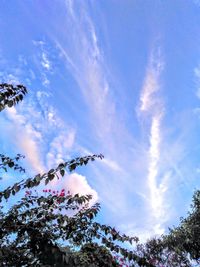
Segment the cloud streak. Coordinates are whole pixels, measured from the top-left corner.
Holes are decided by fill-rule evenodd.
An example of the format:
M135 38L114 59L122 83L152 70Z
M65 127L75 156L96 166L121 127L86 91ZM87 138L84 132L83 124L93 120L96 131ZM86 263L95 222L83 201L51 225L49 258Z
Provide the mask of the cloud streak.
M26 114L26 116L17 112L16 108L12 106L12 108L6 110L6 114L9 121L11 122L12 126L10 126L10 130L12 133L15 128L15 138L11 139L15 141L15 145L19 147L21 152L26 155L26 158L30 164L33 170L39 173L40 173L44 172L44 168L45 169L40 156L40 152L38 144L39 140L41 140L41 133L33 128L32 124L27 120L28 118Z
M64 59L68 68L78 84L88 106L90 109L93 120L98 122L92 124L97 134L102 138L108 137L108 133L112 132L113 126L115 122L115 104L111 96L111 91L107 76L108 76L103 56L99 46L97 37L93 23L87 13L84 5L80 5L79 7L81 15L77 14L74 9L75 2L65 1L66 5L66 26L70 28L70 39L67 33L64 42L60 42L59 39L54 38L56 45Z
M140 101L139 112L144 113L146 112L147 114L152 112L153 110L154 114L156 112L155 107L155 105L160 106L161 104L161 98L158 97L158 95L160 87L159 81L161 73L164 67L164 64L162 59L161 58L161 54L160 49L159 47L155 54L155 51L152 51L147 69L146 74L144 81L142 91L141 89ZM157 109L158 111L158 106Z
M111 81L108 68L97 35L93 22L89 14L87 5L84 2L79 5L72 1L65 1L66 15L62 18L65 22L65 33L62 32L62 38L53 36L52 38L55 43L68 72L70 73L76 82L86 104L90 112L86 120L90 122L91 132L97 143L92 146L96 147L100 147L101 151L105 156L105 160L103 160L100 168L101 172L97 170L99 166L92 170L96 171L95 180L95 184L100 190L105 204L109 206L113 205L112 209L116 211L118 207L125 210L125 194L128 181L123 178L124 170L121 162L121 154L118 153L118 149L122 148L124 151L124 145L122 141L128 134L122 122L119 118L116 108L115 96L111 86ZM116 191L118 196L122 201L116 201ZM109 181L105 176L109 172Z
M161 122L162 114L158 116L153 116L151 124L150 137L149 139L150 145L148 153L149 157L148 175L147 178L150 194L150 204L153 216L156 222L155 227L154 225L154 230L156 234L163 234L164 230L161 226L163 222L166 218L164 218L165 214L164 199L164 194L167 188L163 185L167 182L161 181L159 185L158 179L159 175L160 152L161 134L160 126Z
M157 53L153 52L150 57L150 62L145 76L144 81L143 87L141 91L139 108L137 112L139 118L145 118L141 121L145 124L144 131L150 131L149 138L149 146L147 154L148 163L147 161L148 168L147 175L147 183L149 190L150 214L152 214L152 223L154 230L154 234L161 234L164 230L161 226L165 219L165 210L164 203L165 193L167 186L166 175L164 180L160 179L160 169L159 167L161 155L161 151L160 151L162 139L161 126L164 113L164 107L162 99L160 95L160 76L162 72L164 66L163 61L161 58L160 48L158 48Z
M52 103L53 97L54 95L46 89L42 90L31 91L24 101L15 107L7 109L3 113L1 118L4 123L4 132L8 132L11 140L12 140L10 145L17 151L25 155L28 173L34 175L37 173L43 173L54 167L58 164L71 158L71 152L75 153L78 152L76 144L76 130L66 122L63 121L58 114ZM33 45L37 48L37 52L33 58L36 69L31 64L31 69L29 68L30 62L20 55L16 64L15 68L11 68L11 73L7 72L6 66L11 64L4 60L5 67L3 72L0 73L0 77L3 77L6 82L15 83L23 83L24 79L25 69L29 70L27 77L30 88L33 87L36 80L42 79L43 86L49 85L50 83L49 75L53 73L54 69L53 62L50 60L53 55L49 56L49 51L47 43L43 41L33 41ZM81 194L92 194L93 196L92 204L97 200L98 196L96 191L91 188L87 181L86 177L77 174L67 175L62 183L66 189L71 191L71 193L78 193L77 188ZM59 186L58 181L53 181L52 186ZM36 74L39 71L39 79Z
M45 92L38 91L35 97L33 96L17 107L15 109L14 107L6 110L5 114L6 119L10 122L12 126L9 126L10 130L10 134L15 133L15 138L11 138L14 140L15 144L25 155L30 164L33 171L41 173L54 166L69 157L69 153L75 142L75 130L64 124L57 114L54 108L47 103L49 96Z
M161 210L163 205L164 193L167 184L166 179L159 181L159 167L161 139L162 134L161 131L162 120L164 113L164 107L160 93L160 78L164 65L161 55L160 48L156 49L151 53L140 96L137 113L139 120L145 124L144 128L149 134L149 146L144 153L145 144L140 144L123 124L119 118L120 114L116 109L116 105L114 93L110 84L109 73L97 35L94 25L88 13L87 7L83 3L77 7L73 1L66 1L66 13L64 18L66 29L66 34L62 32L62 38L56 37L52 37L66 65L67 69L71 74L77 83L80 90L91 112L89 118L92 126L105 153L104 165L100 167L101 173L97 167L95 171L95 184L100 190L99 194L109 209L113 212L120 211L126 216L128 212L127 204L129 200L128 193L131 189L133 194L137 194L140 202L150 200L148 217L151 222L152 228L155 224L154 232L158 233L160 230L158 223L160 219L164 220ZM134 165L142 166L146 164L147 175L145 187L139 179L143 174L143 168L134 173ZM126 145L130 147L130 151L127 150ZM135 211L133 206L130 209ZM134 150L134 155L130 153ZM70 39L68 33L70 30ZM133 177L139 177L138 180ZM133 161L137 162L132 165ZM105 178L109 176L109 180Z

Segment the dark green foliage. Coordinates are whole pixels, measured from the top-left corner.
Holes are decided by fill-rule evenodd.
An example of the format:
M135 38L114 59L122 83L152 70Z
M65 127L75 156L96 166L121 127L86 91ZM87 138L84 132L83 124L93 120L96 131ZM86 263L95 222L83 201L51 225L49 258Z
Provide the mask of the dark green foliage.
M119 265L115 260L108 249L104 246L100 246L99 244L95 243L86 243L86 244L82 246L79 252L75 254L79 261L80 266L86 267L87 266L100 267L105 266L103 267L108 267L112 266L114 267L118 267Z
M163 241L165 245L166 245L173 250L175 250L179 254L189 254L190 258L197 261L199 260L199 264L200 262L200 190L198 190L194 193L193 198L193 202L191 206L191 210L186 218L181 218L181 221L179 226L172 229L170 229L170 231L169 235L165 236L164 235Z
M25 196L5 214L2 213L0 220L0 251L1 257L0 262L2 266L17 266L16 263L26 266L36 265L41 266L68 266L69 258L59 245L58 240L67 241L75 247L80 248L79 258L76 253L73 255L77 257L76 261L80 264L78 258L81 259L81 255L86 253L87 243L90 248L95 249L95 258L91 258L91 249L88 251L87 260L91 260L91 265L98 257L98 251L104 248L108 251L114 251L120 253L123 257L137 260L139 257L116 244L115 241L122 242L126 242L139 241L135 236L131 238L125 235L122 235L113 228L94 221L95 218L101 206L97 203L91 207L88 205L91 198L91 195L81 196L77 194L73 196L69 193L65 195L56 195L50 194L47 196L32 195L28 190ZM0 194L7 200L13 191L16 193L20 190L27 187L31 188L38 185L43 180L49 179L49 175L54 175L64 168L71 170L71 164L75 165L75 168L83 163L96 158L102 158L102 155L94 155L80 158L61 164L56 168L41 176L37 175L33 179L29 179L6 189ZM104 265L94 265L97 266L117 266L108 252L108 256L103 258L99 254L99 264L104 261L109 261ZM95 240L99 242L104 247L95 245ZM66 214L70 211L73 211L70 216ZM11 239L12 234L15 238ZM108 265L113 262L113 265Z
M191 267L191 264L187 257L188 256L184 253L178 254L175 248L175 250L170 249L168 246L164 244L162 238L158 239L154 238L143 244L141 244L137 245L135 253L139 253L142 257L144 259L151 264L156 267L178 267L176 266L183 267Z
M13 158L11 158L5 155L1 154L0 155L0 169L1 169L6 172L9 170L6 168L10 167L8 168L13 168L15 170L19 170L17 171L25 173L25 169L18 164L18 161L22 158L26 158L23 155L19 154L17 154L17 156Z
M78 166L86 165L89 161L93 161L97 158L103 159L103 155L99 154L101 155L91 155L83 157L77 157L77 158L70 161L65 162L58 165L56 169L52 169L48 172L43 174L42 175L38 174L33 178L29 178L25 180L24 179L10 187L1 192L0 193L0 200L1 202L2 198L6 199L10 196L11 192L14 196L20 189L25 189L25 188L29 189L37 186L42 182L40 181L44 181L46 186L51 180L53 180L60 173L63 177L65 173L65 169L68 168L69 171L75 170Z
M137 246L137 251L149 262L155 266L172 267L180 266L181 267L186 267L199 266L200 262L200 190L197 190L193 196L193 202L191 206L191 210L186 218L181 218L179 226L169 229L169 233L158 238L149 240L146 244L140 245ZM194 265L195 262L199 265Z
M11 107L15 105L19 102L23 100L24 96L27 92L27 90L25 86L18 84L20 85L14 85L6 83L2 83L1 85L0 83L0 111L1 111L6 107Z

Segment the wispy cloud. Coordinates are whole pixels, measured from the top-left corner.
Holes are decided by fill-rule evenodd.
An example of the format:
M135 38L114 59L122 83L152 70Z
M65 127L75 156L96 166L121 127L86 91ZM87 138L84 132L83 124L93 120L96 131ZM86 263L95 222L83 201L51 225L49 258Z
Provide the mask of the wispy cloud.
M123 167L119 167L121 166L116 162L108 158L104 158L103 161L104 165L105 164L114 171L118 172L119 171L123 171L122 168Z
M165 210L164 203L165 203L164 194L167 189L166 184L162 180L159 184L158 180L159 176L160 152L161 134L160 130L160 126L162 115L162 114L158 116L154 116L152 119L151 125L150 136L149 140L150 144L149 150L148 152L149 156L148 177L147 175L149 189L150 191L150 204L152 212L153 217L155 217L155 221L157 222L154 227L154 230L156 234L162 234L163 229L161 229L161 225L162 225L165 214Z
M66 30L62 35L62 39L52 36L57 48L60 52L62 59L66 66L66 70L70 73L75 80L86 104L88 105L89 113L87 118L95 138L101 150L94 153L101 152L105 155L105 160L103 160L100 169L105 170L104 174L110 172L109 180L96 170L98 174L95 175L95 185L100 189L105 205L113 205L113 209L117 210L117 207L125 208L126 198L125 193L128 182L123 177L124 172L122 163L120 165L121 155L115 156L118 154L117 150L122 146L124 148L122 141L128 134L121 120L119 120L119 115L116 110L116 98L111 86L111 81L108 68L104 56L95 28L93 21L89 15L88 6L83 2L79 5L72 1L65 1L66 13L64 18ZM116 202L116 191L121 200ZM112 172L121 172L116 175ZM70 30L70 36L68 32Z
M96 132L101 138L105 138L110 131L112 131L112 127L115 120L115 107L114 98L111 97L111 93L106 66L103 55L99 46L98 40L94 26L86 11L84 4L80 5L78 8L81 15L74 11L74 7L75 3L70 1L65 1L66 5L66 26L70 28L70 38L66 32L64 43L55 38L54 40L61 54L65 60L67 67L77 82L86 102L91 110L91 118L98 123L93 123L93 127L95 128Z
M116 109L116 101L113 89L112 90L109 72L99 40L93 23L88 13L87 7L84 3L78 6L72 1L66 1L66 16L65 18L66 34L62 32L62 38L52 37L66 65L67 69L71 74L77 83L91 112L89 117L91 124L106 155L105 159L100 167L101 173L97 167L95 170L95 184L100 190L99 194L108 208L114 212L121 211L126 216L128 212L127 204L130 196L128 193L131 189L133 194L137 194L138 201L150 201L149 210L149 221L153 212L154 221L150 223L152 226L161 219L161 208L167 183L159 180L159 163L162 119L164 114L164 107L160 93L160 78L164 65L159 47L151 54L140 96L140 100L137 112L138 118L142 121L144 117L146 122L144 129L149 132L149 123L150 125L149 148L145 150L145 145L140 143L132 135L119 118L121 115ZM139 180L142 175L145 167L135 172L134 166L143 166L147 163L147 178L145 186L141 184ZM157 233L159 230L157 224L154 228ZM130 147L130 151L127 151L126 145ZM70 38L67 30L68 28L70 32ZM134 155L130 153L134 150ZM130 207L132 211L135 207ZM146 186L149 188L146 192ZM123 154L119 152L123 150ZM142 157L143 154L146 158Z
M165 191L167 190L167 186L166 175L161 180L160 176L161 150L162 135L161 128L162 120L164 113L164 106L161 95L160 91L161 87L160 83L160 76L162 72L164 65L161 55L160 48L156 51L156 54L154 50L150 57L149 64L147 68L146 75L144 79L144 82L140 97L140 104L137 113L139 118L145 118L145 125L143 126L146 132L150 131L149 138L149 146L147 156L148 161L147 184L149 188L150 213L153 218L151 219L155 234L161 234L164 230L161 225L165 220L165 209L164 205Z
M29 163L33 172L42 173L64 161L70 158L70 153L73 147L73 153L75 150L75 143L76 131L72 128L66 126L62 120L58 116L52 106L45 104L49 96L46 92L37 91L37 97L24 104L16 110L16 108L11 108L6 110L6 117L10 123L9 129L10 135L14 134L14 144L20 151L26 155L26 159ZM90 203L90 205L94 204L98 199L98 194L88 183L86 177L77 173L66 175L66 177L61 182L61 186L73 194L79 193L80 194L91 194L93 197ZM50 184L54 189L59 186L60 188L60 181L55 180ZM36 111L36 107L39 103L41 105L38 111Z
M41 63L44 68L44 69L49 70L51 69L51 64L48 58L46 53L44 51L42 54L42 59Z
M50 55L50 53L46 42L41 40L33 40L33 44L38 48L37 56L34 56L37 58L36 62L38 63L38 67L40 70L41 74L42 84L46 87L50 85L50 80L48 77L48 75L53 73L53 65L50 59L49 53Z
M15 144L26 156L33 170L40 173L44 171L69 157L69 153L75 142L75 131L64 123L59 117L53 107L47 103L49 96L44 92L38 91L35 97L33 96L17 107L13 108L7 109L5 113L6 117L10 122L10 132L16 136L13 139Z
M69 153L74 145L75 141L75 131L76 130L72 129L71 130L67 132L61 131L60 134L55 137L51 142L49 146L49 150L46 156L47 164L48 168L50 168L56 164L60 164L59 163L64 161L69 157Z
M159 93L160 85L159 83L160 75L164 67L164 63L161 57L161 55L160 48L159 47L157 52L156 50L156 54L155 56L155 51L153 51L150 57L150 58L145 77L143 86L140 97L140 101L139 112L144 112L151 113L152 111L156 112L155 108L155 104L157 106L161 104L161 100L156 93Z
M9 135L13 149L25 155L29 174L43 173L58 164L71 158L71 152L76 153L76 130L66 122L63 121L58 114L52 103L53 95L46 89L29 92L29 94L20 105L6 110L1 114L2 121L4 122L4 131ZM49 75L53 73L54 67L49 55L49 51L47 43L43 41L33 41L33 45L37 47L38 52L32 59L35 63L30 65L31 58L28 62L23 55L20 55L14 67L5 59L2 62L4 69L0 74L2 81L13 83L23 83L25 74L26 76L25 82L31 87L33 87L33 83L42 79L44 88L48 84L50 84ZM92 194L93 198L92 203L97 200L97 192L91 188L88 183L86 177L76 174L71 175L67 175L64 180L64 187L69 186L69 191L78 193L76 188L79 188L81 194ZM53 185L58 186L56 180ZM39 72L39 77L35 74ZM9 64L9 70L6 69ZM33 67L37 68L29 68Z
M44 172L44 166L42 160L40 156L40 152L38 144L39 140L41 140L41 133L35 129L33 127L29 121L28 123L28 118L27 114L26 116L17 111L15 107L13 107L7 110L6 111L6 115L12 126L9 126L10 133L14 133L12 140L14 140L15 145L26 155L26 157L30 164L33 170L40 173Z

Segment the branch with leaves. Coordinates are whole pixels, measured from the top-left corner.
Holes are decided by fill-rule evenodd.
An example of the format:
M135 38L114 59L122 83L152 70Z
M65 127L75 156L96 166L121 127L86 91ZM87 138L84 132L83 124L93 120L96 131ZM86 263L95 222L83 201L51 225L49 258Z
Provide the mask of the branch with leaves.
M13 186L9 187L3 191L0 192L0 203L2 199L3 198L8 199L12 193L12 195L15 195L19 190L24 189L29 189L37 186L43 181L44 181L46 185L55 178L59 178L59 174L62 178L65 174L67 168L70 172L76 169L78 166L87 165L89 161L93 161L97 158L102 159L104 155L100 154L98 155L91 155L83 157L78 157L72 160L62 163L57 166L57 168L49 170L48 172L41 175L42 174L38 174L33 178L29 178L25 180L24 179L19 182L15 183Z
M69 259L74 264L75 257L78 264L73 266L89 266L81 263L82 254L66 254L58 243L58 240L69 243L74 247L80 248L79 251L87 244L91 246L95 244L105 247L110 254L109 261L106 266L120 266L113 260L112 253L117 253L131 262L136 262L140 267L143 262L148 266L153 266L147 262L136 254L120 246L119 243L127 243L138 242L138 237L130 237L124 234L120 234L115 228L101 224L95 221L96 216L100 210L100 204L96 203L90 207L89 203L91 199L91 195L79 196L79 194L71 195L70 192L65 193L64 189L58 194L50 190L44 190L45 195L38 196L38 194L33 194L31 190L27 190L25 196L5 214L2 217L0 221L0 236L1 244L0 253L2 256L2 264L6 262L10 266L19 260L19 250L24 264L30 264L50 264L49 260L57 266L68 266ZM64 176L67 168L70 172L82 165L87 165L88 161L93 161L97 158L103 158L102 154L89 156L80 157L58 165L59 166L42 175L36 175L34 178L25 180L7 189L0 193L1 201L8 200L11 195L14 195L21 190L28 189L38 186L43 180L46 184L57 177L57 175ZM10 260L9 255L8 247L15 251L16 257L12 256ZM9 236L12 234L16 235L15 240L9 242Z
M17 169L17 171L25 173L25 168L24 168L18 164L18 161L23 158L24 158L26 157L20 154L18 154L13 158L11 158L3 154L0 154L0 169L1 169L5 172L9 171L8 170L8 168L13 168L15 172Z
M20 85L16 85L5 83L1 83L0 86L0 111L7 107L11 107L17 104L18 104L18 102L22 101L24 97L27 93L27 89L24 85L18 84Z

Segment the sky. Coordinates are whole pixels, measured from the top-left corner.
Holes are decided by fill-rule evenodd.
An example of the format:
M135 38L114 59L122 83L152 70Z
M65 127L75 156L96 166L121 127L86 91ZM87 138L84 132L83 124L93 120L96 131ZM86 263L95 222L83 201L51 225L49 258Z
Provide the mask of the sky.
M177 225L181 216L186 216L194 191L200 187L200 29L200 1L196 0L84 0L26 0L0 0L0 81L17 84L24 84L30 92L18 106L4 110L0 115L0 137L1 153L12 155L20 153L26 156L24 163L27 168L27 175L33 175L47 171L64 160L68 160L74 157L101 153L105 156L104 160L95 162L78 169L74 173L66 175L61 181L54 181L53 187L65 188L73 193L93 194L93 203L100 201L102 208L98 219L103 223L109 224L130 235L136 235L143 240L149 237L166 233L168 228ZM5 174L0 184L2 190L20 178L16 175L11 176Z

